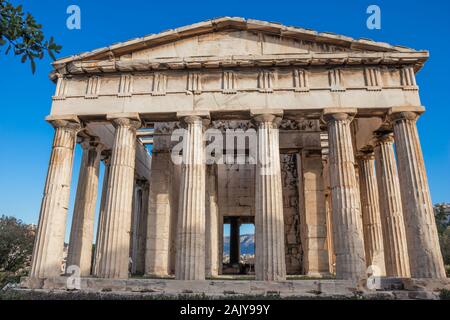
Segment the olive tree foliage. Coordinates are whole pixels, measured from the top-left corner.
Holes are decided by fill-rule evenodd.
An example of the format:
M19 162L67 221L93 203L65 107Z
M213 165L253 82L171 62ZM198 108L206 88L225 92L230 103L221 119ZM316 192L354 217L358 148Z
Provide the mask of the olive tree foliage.
M37 23L32 15L23 11L22 5L15 6L7 0L0 0L0 49L5 48L5 54L12 52L14 55L20 57L22 63L29 61L33 74L36 68L35 59L43 59L46 52L55 61L55 54L60 52L62 46L55 44L53 37L46 39L42 30L42 25Z
M24 223L14 217L2 215L0 218L0 272L16 272L22 269L29 267L35 236L35 231L33 227Z
M448 204L439 204L435 206L435 216L439 237L440 245L445 265L450 265L450 222L448 214Z

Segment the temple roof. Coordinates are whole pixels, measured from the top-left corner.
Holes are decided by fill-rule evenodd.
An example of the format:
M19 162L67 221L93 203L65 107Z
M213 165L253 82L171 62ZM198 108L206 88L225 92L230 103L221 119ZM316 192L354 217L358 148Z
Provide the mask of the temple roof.
M337 59L343 58L342 53L356 54L356 58L363 57L359 59L364 63L364 55L372 59L377 58L382 64L384 59L397 61L401 63L415 63L419 68L428 57L428 51L419 51L405 47L392 45L367 39L358 39L326 32L319 32L308 29L282 25L278 23L235 17L221 17L162 32L157 34L152 34L126 41L113 44L109 46L59 59L53 62L54 67L62 73L76 73L81 70L85 73L89 71L79 63L94 62L96 67L98 61L117 61L121 58L134 52L139 52L187 39L200 36L227 31L244 31L266 35L303 43L318 44L326 49L314 54L327 54L327 60L334 58L329 55L335 55ZM103 72L116 71L118 66L111 67L107 64L91 71ZM67 70L67 66L73 64L72 72ZM289 62L289 57L280 57ZM232 53L233 57L236 60L236 54ZM302 59L306 53L302 52ZM254 52L249 54L254 57ZM62 68L66 71L61 72Z

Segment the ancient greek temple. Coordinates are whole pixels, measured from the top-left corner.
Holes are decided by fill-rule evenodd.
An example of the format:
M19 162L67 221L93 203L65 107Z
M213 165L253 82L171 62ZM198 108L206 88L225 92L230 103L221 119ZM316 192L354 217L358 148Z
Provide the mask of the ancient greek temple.
M127 279L136 275L184 280L212 279L222 274L223 224L230 224L232 237L231 260L239 259L239 224L250 223L255 227L255 280L283 281L291 274L359 281L372 273L382 276L404 278L445 278L425 166L416 123L424 111L415 77L429 57L428 52L371 41L248 19L224 17L146 36L55 61L51 78L56 86L50 114L46 119L55 129L32 261L31 279L60 278L75 147L81 144L82 158L77 185L66 265L79 267L80 276L90 278ZM204 133L212 129L227 142L226 132L255 132L259 157L271 160L271 171L266 173L263 162L247 163L249 145L239 152L223 152L225 161L214 163L203 161L209 145ZM182 163L173 162L174 133L184 129ZM101 205L98 214L95 207L99 197Z

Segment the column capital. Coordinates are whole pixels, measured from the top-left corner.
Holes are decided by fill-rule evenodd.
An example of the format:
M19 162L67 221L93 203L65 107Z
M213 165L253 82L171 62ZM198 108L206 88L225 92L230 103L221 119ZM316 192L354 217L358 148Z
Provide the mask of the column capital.
M101 143L99 138L94 136L79 136L80 141L78 142L84 150L85 149L96 149L100 150L104 149L104 145Z
M357 159L360 160L374 160L375 158L375 156L374 151L372 147L367 147L369 148L364 148L358 152L356 154Z
M108 114L106 118L116 127L120 126L127 127L127 126L133 129L137 129L141 127L141 121L140 117L138 113L115 113L113 114Z
M421 114L425 112L425 108L422 106L413 106L411 107L396 107L390 108L387 115L389 120L394 123L401 120L405 120L416 121Z
M386 143L394 143L394 136L392 131L384 130L379 130L374 132L374 141L375 145L378 145Z
M59 128L64 128L78 132L80 129L81 131L82 125L80 119L75 115L49 115L44 119L48 122L56 129Z
M394 123L395 123L402 120L414 121L414 122L419 118L420 114L415 112L409 111L400 111L402 112L390 113L388 116L390 121Z
M180 124L183 126L196 123L201 122L203 126L204 127L208 126L210 122L210 113L207 111L197 111L193 112L177 112L177 117L180 121Z
M337 121L343 121L347 120L351 122L355 116L357 112L357 108L326 108L328 109L324 109L321 118L323 122L327 123Z
M258 126L259 126L264 123L270 123L275 126L274 127L278 128L281 123L283 115L283 111L281 110L272 109L270 110L252 111L250 112L252 119L253 122Z

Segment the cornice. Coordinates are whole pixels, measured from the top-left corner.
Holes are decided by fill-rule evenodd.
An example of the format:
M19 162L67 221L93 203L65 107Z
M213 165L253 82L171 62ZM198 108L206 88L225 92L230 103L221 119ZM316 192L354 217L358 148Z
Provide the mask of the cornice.
M56 80L61 74L67 75L92 74L122 72L145 71L177 70L184 69L203 69L265 67L294 66L330 66L383 65L391 66L394 65L407 65L422 66L429 56L427 52L400 53L392 52L381 53L377 52L374 53L310 53L304 54L282 55L240 56L207 57L177 58L170 58L153 60L151 59L127 59L123 60L117 59L97 61L76 61L68 63L64 68L55 71L51 74L51 78Z

